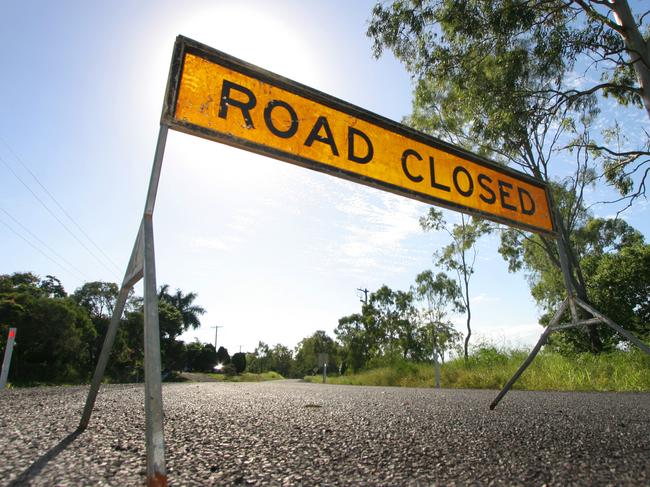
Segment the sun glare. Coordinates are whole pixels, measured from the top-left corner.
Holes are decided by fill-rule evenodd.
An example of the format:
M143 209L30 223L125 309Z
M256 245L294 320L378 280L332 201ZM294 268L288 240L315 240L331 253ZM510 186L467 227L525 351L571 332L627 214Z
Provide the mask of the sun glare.
M310 34L302 29L301 24L291 11L281 11L279 7L274 10L275 14L270 14L267 6L258 9L251 5L234 5L230 3L193 12L187 21L181 23L182 34L251 63L306 84L315 83L321 78L317 53L310 47Z
M302 31L302 24L291 11L283 11L278 7L269 14L269 7L255 8L255 4L241 5L223 4L194 10L184 19L177 23L178 33L268 70L308 85L318 85L321 78L321 69L318 63L318 54L311 46L309 32ZM242 174L246 172L246 184L248 191L257 189L265 192L282 191L284 174L277 167L277 163L271 164L267 161L261 162L256 155L209 142L200 142L194 136L180 135L172 137L166 151L166 159L183 161L183 168L167 169L172 172L178 172L179 177L193 178L192 174L200 174L202 179L211 180L218 178L241 183ZM189 170L189 174L180 174Z

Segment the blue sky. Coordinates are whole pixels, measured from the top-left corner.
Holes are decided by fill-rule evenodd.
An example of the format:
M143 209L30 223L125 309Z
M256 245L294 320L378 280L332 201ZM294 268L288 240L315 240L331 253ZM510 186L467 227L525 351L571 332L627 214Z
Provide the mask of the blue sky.
M365 32L373 1L238 1L215 1L3 2L0 8L0 35L4 75L0 79L3 107L0 123L0 273L23 271L57 275L70 293L87 280L121 281L142 214L173 43L179 33L397 121L410 112L411 82L404 70L389 54L374 61ZM395 289L407 289L420 271L433 267L431 254L446 242L444 235L422 233L417 219L427 211L426 205L183 134L170 132L154 218L158 283L199 293L198 303L207 308L202 327L183 336L187 340L213 341L215 324L222 325L218 341L232 352L240 349L252 351L259 340L292 346L316 330L334 331L339 317L359 311L358 287L374 290L384 283ZM532 344L542 332L524 275L507 273L506 265L497 252L498 238L492 235L481 243L478 266L472 282L473 320L476 335L504 344ZM648 236L647 204L642 202L625 217ZM595 208L602 215L615 213L612 207ZM49 191L74 222L50 199ZM456 317L462 331L463 317ZM51 210L46 210L32 192Z

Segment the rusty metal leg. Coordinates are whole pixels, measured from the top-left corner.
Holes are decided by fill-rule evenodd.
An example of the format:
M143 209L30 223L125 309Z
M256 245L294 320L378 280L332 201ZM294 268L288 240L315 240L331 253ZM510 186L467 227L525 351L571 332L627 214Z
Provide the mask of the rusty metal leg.
M545 344L548 337L553 330L553 327L558 323L569 304L568 299L562 303L551 321L540 337L537 343L529 355L524 362L509 381L506 384L503 389L493 401L490 405L490 410L494 410L497 405L527 368L539 352L542 346Z
M96 399L105 371L114 341L130 290L141 279L143 270L143 228L141 224L132 252L123 283L118 295L109 327L106 333L101 353L96 367L87 399L79 426L79 430L82 431L86 429L89 423Z
M548 336L552 330L548 327L542 334L539 340L527 358L510 380L506 384L502 390L490 405L490 410L494 410L503 397L505 396L512 386L531 363L546 341Z
M108 330L107 330L103 345L96 367L79 426L80 431L85 430L89 423L96 399L105 371L122 314L131 288L124 286L120 289L117 299Z
M155 260L152 215L144 215L144 308L145 321L144 326L145 356L145 406L146 428L147 482L150 487L161 487L167 485L163 429L163 415L160 344L158 301L156 283Z

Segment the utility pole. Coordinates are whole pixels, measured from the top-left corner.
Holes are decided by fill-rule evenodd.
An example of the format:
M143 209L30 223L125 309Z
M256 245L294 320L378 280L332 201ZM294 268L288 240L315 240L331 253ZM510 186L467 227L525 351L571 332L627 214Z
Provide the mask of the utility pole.
M357 288L357 291L359 291L364 294L364 297L359 301L367 305L368 303L368 294L369 290L366 288Z
M214 328L215 330L215 341L214 345L215 347L215 351L217 351L217 344L218 330L219 328L223 328L225 326L215 326L211 328Z

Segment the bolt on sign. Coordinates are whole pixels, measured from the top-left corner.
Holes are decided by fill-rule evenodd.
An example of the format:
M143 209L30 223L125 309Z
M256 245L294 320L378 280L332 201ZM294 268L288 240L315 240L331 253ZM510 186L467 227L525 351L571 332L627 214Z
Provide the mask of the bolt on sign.
M540 233L553 233L547 187L535 179L318 91L252 65L179 35L176 42L162 121L174 129L216 141L432 204L465 212Z

